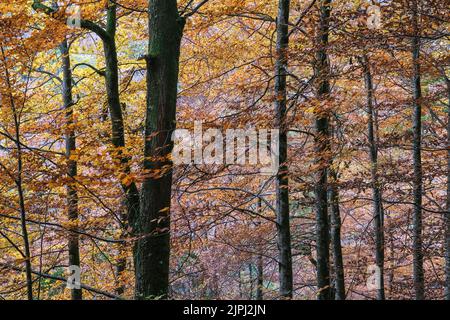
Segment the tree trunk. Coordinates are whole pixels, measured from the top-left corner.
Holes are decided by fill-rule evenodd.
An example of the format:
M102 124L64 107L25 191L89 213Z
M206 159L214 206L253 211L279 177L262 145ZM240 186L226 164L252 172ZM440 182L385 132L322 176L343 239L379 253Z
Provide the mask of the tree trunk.
M290 299L293 295L293 285L292 262L290 224L289 201L289 188L287 158L287 151L288 147L286 118L287 90L286 86L287 80L288 49L289 41L288 27L290 6L290 0L280 0L278 8L277 29L275 84L275 99L276 125L279 129L279 148L278 152L279 162L279 166L276 181L276 198L277 234L279 254L279 272L280 292L281 298Z
M66 111L66 131L65 138L67 165L67 176L71 179L66 186L67 192L68 220L72 223L74 223L75 227L71 227L68 244L69 258L69 266L75 266L80 267L79 236L75 231L77 230L76 226L78 218L78 196L75 179L77 175L77 161L71 158L71 153L76 150L76 137L74 128L73 109L72 82L72 75L68 42L64 40L60 47L61 55L62 53L63 77L63 98L64 108ZM82 289L71 289L71 300L82 300Z
M382 205L382 197L378 179L378 155L377 144L374 132L374 92L372 76L368 59L365 55L362 60L367 97L368 127L368 133L369 147L371 166L371 179L374 209L373 216L376 264L378 271L379 279L377 279L377 300L385 300L384 279L384 227L383 223L384 219L384 215Z
M253 298L254 287L253 284L254 281L253 276L253 271L252 264L250 263L248 264L249 280L249 296L248 300L252 300Z
M264 284L263 281L264 277L263 260L263 256L260 254L258 254L257 259L257 281L256 296L256 300L264 300L263 295L263 288Z
M414 169L413 190L414 205L413 210L413 275L415 295L415 300L422 300L425 298L424 293L424 277L423 262L422 239L422 169L421 153L422 127L421 119L422 115L421 101L422 95L421 89L420 58L420 34L418 12L418 0L413 0L412 4L412 23L413 27L412 50L413 76L412 82L413 90L413 162Z
M115 41L117 17L117 7L113 2L109 2L107 12L107 23L104 36L103 34L88 26L87 28L97 33L101 38L103 42L106 69L105 76L105 81L108 106L111 119L111 133L112 131L111 143L115 148L113 157L119 160L122 166L120 170L120 183L125 195L125 203L127 212L121 215L121 226L123 230L127 230L130 222L134 220L139 213L140 202L138 189L134 181L126 184L124 178L128 176L131 170L129 157L123 155L123 150L126 145L124 126L124 122L120 100L118 62L116 45ZM116 267L116 272L118 280L118 285L116 289L117 294L120 295L124 293L124 288L121 282L121 276L126 267L126 262L123 257L123 248L119 247L119 257ZM126 235L124 231L121 235Z
M111 118L112 137L111 140L113 145L117 150L115 155L120 161L123 167L121 169L123 177L130 173L129 158L123 155L121 150L127 145L125 141L124 122L120 100L119 85L119 78L117 52L115 41L116 27L116 12L117 8L115 4L109 3L107 18L107 27L106 31L107 37L103 39L104 51L106 66L106 74L105 72L108 105ZM127 221L138 215L139 207L139 193L136 185L133 181L131 184L120 182L125 193L127 209L127 214L126 218L123 222L123 227L126 228Z
M257 281L256 294L255 299L258 300L264 300L263 285L264 287L264 271L263 252L264 248L263 243L263 237L261 237L258 244L257 245L257 251L258 251L256 259L257 259L256 265L257 271ZM257 211L262 217L263 213L262 204L262 200L261 196L260 196L257 201ZM256 226L259 227L260 225L260 221L256 221Z
M27 296L28 300L33 300L33 287L32 270L30 246L27 227L25 202L22 176L23 170L22 147L20 136L20 118L15 103L10 75L8 69L7 61L3 47L1 47L2 58L5 68L5 74L10 104L13 116L15 132L15 141L17 152L17 175L15 179L15 183L18 191L19 201L21 228L24 247L24 255L23 257L25 265Z
M317 174L317 179L315 187L316 207L316 240L317 262L317 280L318 292L317 296L319 300L327 300L331 298L330 291L329 252L329 244L330 240L329 231L327 189L327 173L329 165L330 146L329 131L329 118L327 110L319 110L316 114L315 126L316 126L315 150L316 154L316 162L319 168ZM317 98L322 101L328 99L330 93L329 74L330 73L327 52L329 32L329 22L331 10L330 0L321 0L320 11L320 20L318 30L318 35L316 59L314 66L317 86Z
M172 173L172 163L169 156L173 148L171 137L176 125L176 111L179 62L181 42L185 21L178 13L176 0L149 0L149 28L150 36L147 60L147 105L145 131L145 156L144 167L146 176L142 186L140 215L134 223L135 230L140 237L136 244L134 254L136 278L136 299L159 298L167 298L169 282L170 232L170 216Z
M333 254L333 258L335 281L335 300L345 300L345 286L344 269L342 252L341 239L341 222L339 202L338 176L335 170L331 168L330 173L331 182L330 186L331 216L331 239Z
M445 220L445 235L446 257L446 272L445 270L446 278L446 286L445 284L446 292L446 299L450 301L450 80L446 76L447 93L448 97L447 116L447 178L447 192Z
M115 271L116 273L116 286L115 291L118 296L122 296L125 292L125 285L123 275L126 270L126 266L127 262L126 257L127 246L123 243L118 243L118 257L116 261ZM122 211L121 218L124 224L121 234L122 239L126 237L127 231L124 229L128 228L127 213Z

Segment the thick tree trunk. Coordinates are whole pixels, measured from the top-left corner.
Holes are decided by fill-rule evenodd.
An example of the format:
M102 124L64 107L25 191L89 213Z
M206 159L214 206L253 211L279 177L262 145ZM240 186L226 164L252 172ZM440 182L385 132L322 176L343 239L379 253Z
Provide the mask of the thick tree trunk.
M287 90L286 86L287 80L288 49L289 39L288 27L290 6L290 0L280 0L278 9L277 30L275 84L275 100L276 124L279 129L279 148L278 152L279 162L279 166L276 181L276 196L277 234L279 254L279 271L280 293L281 297L289 299L293 297L293 285L292 262L290 224L289 201L289 184L288 177L287 156L288 143L287 138L286 110L287 98Z
M374 95L373 80L368 59L365 55L361 60L363 68L367 97L368 129L369 148L371 165L371 180L374 209L373 216L375 248L375 253L376 263L378 270L379 279L377 279L377 300L385 300L384 279L384 230L383 219L382 197L378 179L378 152L377 144L374 132Z
M316 240L317 262L317 280L318 292L317 296L319 300L327 300L331 298L330 291L329 250L329 244L330 240L329 231L327 189L327 173L329 165L330 148L329 129L329 118L327 110L319 110L316 114L315 126L316 126L315 150L316 154L316 162L319 168L317 174L317 178L315 186L316 208ZM329 24L331 9L331 0L320 0L320 19L318 29L316 61L315 62L315 72L317 87L317 99L324 100L328 99L330 93L329 74L330 73L327 52L329 32Z
M65 138L67 165L67 174L70 179L66 187L67 191L67 196L68 220L76 225L78 218L78 196L75 179L77 175L77 161L71 158L71 153L76 150L76 137L74 128L73 109L72 82L72 75L68 42L65 40L60 46L60 50L62 55L63 77L63 89L62 91L64 108L66 112L66 131ZM76 232L70 232L69 235L68 247L69 255L69 265L80 267L79 236ZM82 300L82 289L71 289L71 300ZM76 231L76 227L70 229L70 231Z
M413 0L412 11L412 23L413 27L412 48L413 78L412 77L413 100L413 164L414 168L413 189L414 206L413 209L413 275L415 295L415 300L422 300L425 298L424 293L424 279L423 260L422 237L422 165L421 154L422 132L422 125L421 121L422 113L421 100L422 96L421 87L420 61L420 34L418 12L418 0Z
M339 200L338 177L336 171L332 169L330 172L331 183L330 186L331 215L330 213L331 221L331 240L333 255L333 259L335 282L335 300L345 300L345 283L343 259L341 241L341 220L340 213Z
M147 104L145 132L145 155L144 168L146 172L146 176L142 186L140 215L133 224L139 237L135 247L134 255L136 276L136 299L161 298L167 298L168 292L169 278L170 236L170 215L172 176L172 163L170 159L170 155L173 148L171 137L176 125L176 111L179 61L181 42L185 21L178 13L176 0L149 0L149 28L150 36L147 60Z

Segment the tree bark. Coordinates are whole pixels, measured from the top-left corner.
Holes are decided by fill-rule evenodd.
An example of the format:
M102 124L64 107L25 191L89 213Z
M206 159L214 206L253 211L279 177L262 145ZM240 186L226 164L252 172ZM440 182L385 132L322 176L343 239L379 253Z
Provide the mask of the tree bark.
M446 257L446 271L445 269L446 278L445 291L447 300L450 300L450 79L446 77L447 93L448 97L447 116L447 197L446 202L445 225L445 235Z
M329 258L329 246L330 240L329 231L327 189L327 173L329 166L330 145L329 132L329 118L327 110L320 110L316 112L315 128L316 127L315 149L316 155L316 162L319 168L317 174L317 179L315 187L316 207L316 240L317 262L317 280L318 292L317 296L319 300L329 300L331 296L330 283ZM316 78L317 90L317 97L320 102L328 99L330 93L329 72L330 74L327 51L329 34L329 23L331 11L331 0L321 0L320 5L320 19L318 29L316 60L314 68Z
M382 197L378 179L378 148L374 132L374 95L373 80L368 59L367 56L363 56L362 61L366 90L368 121L368 131L369 149L371 165L371 178L373 201L374 206L373 211L374 236L375 242L375 253L376 263L379 273L379 279L377 279L377 300L385 300L384 279L384 216L382 204Z
M257 282L256 295L255 299L258 300L264 300L263 294L263 290L264 282L263 284L264 277L263 258L264 257L260 254L258 254L257 259Z
M292 298L293 294L292 256L291 247L290 221L289 202L289 185L287 161L287 151L288 147L286 118L287 90L286 86L287 80L288 51L289 41L289 33L288 29L290 6L290 0L280 0L278 8L277 28L275 84L275 99L276 125L279 129L279 147L278 154L279 166L276 181L276 205L277 227L277 234L279 254L279 270L280 294L282 298L288 299Z
M413 165L414 169L413 190L413 199L414 203L413 212L413 276L415 296L416 301L425 299L424 292L424 279L423 260L422 237L422 171L421 149L422 139L422 125L421 121L422 113L421 101L422 95L421 87L420 54L420 36L418 6L418 0L412 0L412 24L413 28L412 47L412 53L413 75L412 81L413 97Z
M116 3L109 1L107 11L107 21L105 30L88 21L82 21L82 27L90 30L96 33L102 40L104 49L105 65L105 81L108 105L111 121L111 142L115 149L113 157L119 160L121 166L120 171L121 187L125 195L124 198L127 212L121 215L122 235L124 235L130 223L139 213L140 200L138 188L134 181L126 184L124 178L130 174L131 170L129 157L123 154L123 150L126 145L123 114L120 100L118 63L116 43L115 41L117 18L117 8ZM126 267L126 262L123 257L123 248L119 247L119 257L116 267L116 272L118 280L118 285L116 289L117 294L120 295L124 293L124 288L121 282L121 276Z
M181 42L185 21L178 13L176 0L150 0L148 9L150 38L149 43L147 61L147 108L146 112L144 164L145 178L142 185L140 214L134 223L135 232L139 237L134 250L134 255L136 278L136 299L161 298L167 298L169 282L170 232L170 217L172 174L172 164L170 157L173 147L171 136L176 127L176 110L180 52Z
M331 219L331 241L333 253L333 258L335 282L335 300L345 300L346 297L345 292L345 283L343 259L341 241L341 222L339 202L338 176L336 171L332 168L330 171L331 185L330 183Z
M257 281L256 294L255 299L258 300L264 300L264 294L263 290L264 284L264 267L263 252L264 248L263 243L263 238L261 237L258 244L257 245L257 251L258 251L256 259L257 260L256 264L257 272ZM261 215L263 215L262 203L262 199L260 196L257 201L257 212ZM260 225L260 221L256 221L256 226L259 227Z
M124 177L130 173L129 157L123 155L122 149L126 146L124 127L124 122L120 100L118 62L116 45L115 41L116 27L116 16L117 6L111 2L108 6L106 35L103 39L104 53L106 64L106 73L105 73L107 97L111 121L112 136L111 140L117 154L115 156L119 159L122 166L121 170ZM123 221L125 229L128 220L138 215L139 207L139 193L136 184L133 182L129 184L121 182L121 186L125 193L127 211L126 219Z
M67 196L68 220L76 226L71 227L71 231L76 231L77 229L76 225L78 218L78 195L75 181L77 174L77 161L71 158L72 152L76 150L76 136L74 128L73 110L72 79L72 75L70 59L69 48L67 40L66 40L60 45L60 49L62 56L63 76L62 91L64 108L66 112L65 116L66 122L66 131L65 138L67 165L67 174L70 180L66 186L67 192ZM79 234L75 232L71 232L69 234L68 248L69 254L69 266L76 266L80 267ZM82 300L82 289L71 289L71 300Z

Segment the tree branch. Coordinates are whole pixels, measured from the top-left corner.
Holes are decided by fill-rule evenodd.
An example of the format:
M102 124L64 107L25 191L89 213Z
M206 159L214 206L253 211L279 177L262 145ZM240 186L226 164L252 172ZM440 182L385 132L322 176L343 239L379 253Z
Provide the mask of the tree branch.
M81 288L82 288L88 291L103 295L110 298L119 300L123 300L123 298L108 292L85 285L81 284ZM47 274L32 270L32 273L41 277L55 280L65 282L67 282L67 279L58 276ZM8 264L4 263L0 263L1 267L21 272L25 272L26 271L22 268L18 267Z

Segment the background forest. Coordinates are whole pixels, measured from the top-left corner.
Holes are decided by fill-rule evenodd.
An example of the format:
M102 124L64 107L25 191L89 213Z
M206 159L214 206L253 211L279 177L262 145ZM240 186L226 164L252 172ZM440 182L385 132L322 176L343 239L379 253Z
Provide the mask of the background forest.
M301 299L450 299L450 119L449 0L65 0L60 1L0 0L0 299ZM202 123L204 130L238 128L279 129L276 174L262 175L258 164L173 164L171 135L177 127L192 130L196 121Z

